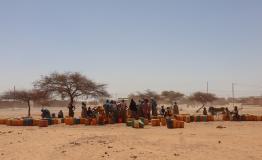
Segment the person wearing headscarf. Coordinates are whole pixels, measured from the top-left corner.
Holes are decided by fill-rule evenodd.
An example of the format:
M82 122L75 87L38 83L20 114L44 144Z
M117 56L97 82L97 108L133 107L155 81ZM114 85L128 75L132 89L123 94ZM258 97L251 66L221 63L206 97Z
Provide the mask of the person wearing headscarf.
M61 109L58 113L58 118L64 118L64 115L62 110Z
M143 105L143 113L145 118L150 119L150 110L151 112L148 99L145 99Z
M120 104L120 113L122 118L122 122L125 123L126 123L127 117L127 105L123 99Z
M134 98L133 100L132 98L129 106L129 108L131 112L131 116L132 118L136 118L137 116L137 106L135 100L134 102Z
M152 115L155 116L157 116L157 102L156 101L152 96L151 101Z
M87 108L85 103L83 101L82 103L82 108L81 117L83 118L87 118Z
M177 104L177 102L175 102L173 108L173 113L174 115L178 115L179 113L179 108Z

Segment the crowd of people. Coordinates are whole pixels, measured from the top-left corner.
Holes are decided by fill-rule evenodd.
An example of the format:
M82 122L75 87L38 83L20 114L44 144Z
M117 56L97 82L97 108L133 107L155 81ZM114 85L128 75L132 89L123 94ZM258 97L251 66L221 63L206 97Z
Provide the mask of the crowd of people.
M149 101L148 99L139 100L137 104L134 100L135 99L131 99L130 106L129 104L129 109L131 112L131 116L132 118L143 117L149 119L151 119L151 116L156 116L160 115L164 117L166 117L174 115L178 115L179 113L179 108L177 103L175 102L173 107L169 107L165 108L164 106L161 106L161 108L158 112L158 106L157 101L153 98L152 97Z
M161 115L167 117L165 116L170 116L174 114L179 114L179 111L177 103L174 104L173 110L172 112L170 107L169 106L166 110L164 106L162 106L160 111L158 111L157 105L158 107L157 101L153 98L149 99L142 99L137 102L133 99L130 100L130 102L129 107L127 104L125 100L116 101L112 100L106 100L106 101L103 106L102 112L104 112L104 115L106 119L110 119L112 121L116 123L119 122L126 122L127 118L136 118L143 117L147 119L151 119L152 116L156 116ZM89 117L91 116L86 113L96 113L101 114L101 112L97 112L97 108L94 108L93 112L91 112L91 108L86 109L86 105L82 103L82 114L81 114L83 118ZM98 114L94 114L92 115L98 117Z
M142 99L137 102L133 99L131 99L129 106L127 104L125 100L116 101L112 100L108 100L104 103L103 107L87 107L86 103L82 102L81 113L81 117L84 118L91 118L104 117L105 119L109 119L114 122L126 122L126 121L128 117L132 118L136 118L143 117L147 119L151 119L152 117L160 115L164 117L175 115L179 115L179 109L177 103L175 102L173 107L169 107L165 108L163 105L160 110L158 110L158 106L157 101L153 98L149 99ZM52 116L50 112L48 109L43 109L41 110L42 114L41 113L42 118L55 118L56 116L53 112ZM62 110L60 110L57 115L57 118L64 118L64 114Z
M164 106L161 106L160 110L158 110L158 105L157 101L153 98L149 99L142 99L137 102L133 99L130 100L130 102L129 107L126 103L125 100L116 101L112 100L108 100L104 103L103 107L87 107L86 103L83 102L82 105L81 117L84 118L96 118L109 119L113 122L115 123L120 122L126 122L128 117L138 119L139 117L143 117L147 119L151 119L153 117L160 115L164 117L171 117L175 115L179 115L179 108L177 103L175 101L173 106L165 108ZM224 115L225 119L234 120L240 120L240 116L239 113L238 108L239 107L235 106L233 111L231 111L227 108L226 108L222 110L222 114ZM42 118L56 118L56 117L55 113L51 114L49 110L44 108L41 110L42 114L41 113ZM60 110L57 115L57 118L64 118L64 114L62 110ZM205 106L203 109L203 115L208 115L208 112ZM209 107L209 111L210 113L210 109Z
M49 119L50 118L64 118L64 114L62 110L61 109L58 113L58 116L56 117L56 114L54 113L50 114L52 113L47 109L43 108L41 110L41 117L44 119L45 118Z

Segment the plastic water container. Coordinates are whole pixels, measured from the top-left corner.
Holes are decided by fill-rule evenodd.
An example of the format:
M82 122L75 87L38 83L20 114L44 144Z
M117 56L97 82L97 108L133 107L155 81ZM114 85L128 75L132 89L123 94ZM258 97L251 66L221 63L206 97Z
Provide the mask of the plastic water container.
M53 120L52 118L52 125L55 125L59 123L58 119L54 118Z
M174 128L173 124L173 120L169 118L167 119L166 120L168 130L169 129L173 129Z
M52 118L45 118L42 120L47 120L48 121L48 125L52 125Z
M97 121L96 118L93 118L91 121L90 125L97 125Z
M23 126L33 126L33 119L31 118L27 118L23 119Z
M144 123L140 120L138 120L139 126L139 128L144 128Z
M201 122L201 116L197 115L196 117L195 115L195 122Z
M98 125L105 125L105 122L103 118L99 118L98 123Z
M133 123L133 128L144 128L144 123L140 120L134 120Z
M6 119L0 119L0 125L2 125L6 124Z
M194 116L190 116L190 122L194 122L195 121L195 117Z
M80 118L80 124L85 124L86 120L85 118Z
M80 124L80 118L74 118L74 124Z
M160 120L158 119L152 119L151 122L152 126L160 126Z
M74 118L70 118L72 117L68 118L65 118L64 120L66 125L74 125Z
M132 127L133 125L133 121L127 121L126 125L129 127Z
M47 120L41 119L43 120L39 120L39 125L37 126L42 127L48 127L48 120Z
M167 124L166 123L166 119L165 118L161 118L161 124L162 126L166 126Z
M207 116L203 115L202 117L201 115L201 121L206 122L208 122L208 120Z
M37 119L33 119L33 126L39 126L39 121L41 120Z
M145 123L145 118L143 117L139 117L140 120L144 123Z

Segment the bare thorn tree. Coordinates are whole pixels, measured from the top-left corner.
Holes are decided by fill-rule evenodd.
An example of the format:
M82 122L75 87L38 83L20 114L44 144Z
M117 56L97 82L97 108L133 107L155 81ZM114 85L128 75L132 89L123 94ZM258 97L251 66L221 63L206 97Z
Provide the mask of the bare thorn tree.
M47 100L49 97L48 93L43 91L37 90L20 90L16 91L9 91L4 93L1 97L1 99L9 99L20 101L27 103L28 107L28 117L31 117L31 107L30 102L32 101L36 101Z
M169 91L163 91L161 94L161 98L165 101L166 101L171 104L175 101L176 101L184 97L184 94L180 93L181 92Z
M135 94L131 94L127 97L130 99L139 100L144 99L148 99L153 98L157 100L160 100L160 96L159 94L155 92L150 90L147 90L143 92L138 92Z
M195 101L201 103L202 105L203 106L196 111L197 112L199 112L208 102L212 102L216 100L217 100L217 99L216 95L209 93L197 92L195 93L191 96L188 98L192 101Z
M74 116L74 106L73 104L76 98L79 97L85 98L89 98L89 96L96 97L108 97L109 95L107 91L105 89L106 85L104 84L98 84L87 78L83 75L77 72L71 73L72 72L60 73L56 73L56 72L46 76L43 76L40 80L35 82L35 86L36 88L47 92L54 95L63 97L64 98L69 98L69 103L68 107L69 111L69 116L72 117Z

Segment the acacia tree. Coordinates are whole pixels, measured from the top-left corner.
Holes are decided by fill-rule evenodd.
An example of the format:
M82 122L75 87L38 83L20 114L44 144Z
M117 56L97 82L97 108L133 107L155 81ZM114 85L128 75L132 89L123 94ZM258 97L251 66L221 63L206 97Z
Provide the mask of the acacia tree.
M188 98L192 101L195 101L201 103L202 105L203 106L196 111L197 112L199 112L208 102L212 102L216 100L217 100L217 99L216 95L209 93L197 92L195 93L191 96Z
M154 91L152 91L148 89L147 91L146 89L146 91L142 93L138 93L138 96L141 97L148 99L153 98L157 100L161 99L160 98L159 94Z
M162 91L161 96L161 98L165 101L166 101L171 104L175 101L176 101L184 97L184 94L180 93L181 92L169 91Z
M157 93L148 89L149 90L147 90L143 92L138 92L135 94L131 94L127 97L130 99L133 98L134 100L147 99L153 98L157 100L161 99L160 98L160 95Z
M4 93L1 97L1 99L9 99L20 101L27 103L28 109L28 117L31 117L31 107L30 102L33 101L42 101L42 100L46 101L49 97L48 93L43 91L37 90L19 90L17 91L9 91Z
M69 116L72 117L74 116L74 103L76 98L80 97L85 98L89 98L89 96L98 97L108 97L109 95L107 91L105 89L106 85L104 84L98 84L81 74L77 72L73 72L59 73L54 72L49 75L41 77L41 79L35 82L35 86L36 88L49 93L53 95L60 96L64 98L68 98L69 99L69 103L68 107L69 111Z

